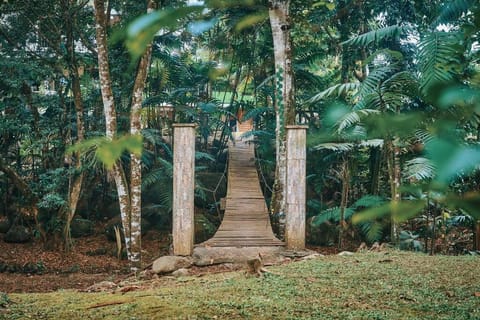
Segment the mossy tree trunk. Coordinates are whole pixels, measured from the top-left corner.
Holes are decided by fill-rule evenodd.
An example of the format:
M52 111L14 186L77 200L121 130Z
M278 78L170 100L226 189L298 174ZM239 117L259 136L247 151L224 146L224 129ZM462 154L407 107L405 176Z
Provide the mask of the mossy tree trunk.
M280 237L284 238L285 222L285 209L286 205L285 198L286 170L286 139L285 126L295 124L294 91L292 60L292 44L290 36L291 23L289 12L290 0L273 0L269 2L269 15L272 32L274 49L275 71L275 99L274 103L276 118L276 166L274 186L271 203L271 213L279 217L278 224L278 232Z

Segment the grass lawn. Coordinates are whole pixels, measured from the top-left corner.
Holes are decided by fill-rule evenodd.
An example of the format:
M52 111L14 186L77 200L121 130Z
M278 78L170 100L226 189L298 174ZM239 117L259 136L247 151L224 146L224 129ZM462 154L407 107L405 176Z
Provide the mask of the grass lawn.
M216 274L200 277L165 278L137 284L143 289L124 293L85 293L72 291L38 294L9 294L11 302L4 311L0 307L0 319L109 319L480 319L480 258L468 256L430 256L397 251L386 253L368 253L345 257L331 256L267 268L274 273L258 278L239 272Z

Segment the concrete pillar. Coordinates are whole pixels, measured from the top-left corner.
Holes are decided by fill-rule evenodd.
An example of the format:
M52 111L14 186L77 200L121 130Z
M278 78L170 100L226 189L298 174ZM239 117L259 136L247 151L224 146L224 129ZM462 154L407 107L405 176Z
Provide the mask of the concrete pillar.
M192 254L194 242L194 189L195 131L195 124L174 124L173 140L173 147L174 151L173 158L173 225L172 229L173 241L173 251L174 255L178 255L187 256Z
M286 216L285 235L286 245L288 249L300 250L305 249L305 232L306 210L306 130L309 126L299 125L286 126L286 210Z

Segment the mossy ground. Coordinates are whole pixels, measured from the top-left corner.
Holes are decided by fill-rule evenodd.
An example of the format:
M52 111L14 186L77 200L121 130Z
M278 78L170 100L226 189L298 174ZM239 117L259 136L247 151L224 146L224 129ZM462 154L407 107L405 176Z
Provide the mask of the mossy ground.
M196 277L156 280L140 284L141 289L123 294L119 293L88 293L72 291L62 291L40 294L9 294L10 302L7 309L0 313L6 319L226 319L480 319L480 261L479 257L459 256L431 256L395 251L387 253L368 253L345 257L331 256L269 268L274 273L258 278L247 275L243 272L232 272Z

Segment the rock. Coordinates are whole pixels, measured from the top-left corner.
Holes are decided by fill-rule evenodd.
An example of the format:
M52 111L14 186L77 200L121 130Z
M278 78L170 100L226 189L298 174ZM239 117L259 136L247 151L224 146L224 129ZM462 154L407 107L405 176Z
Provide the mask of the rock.
M280 256L282 250L285 250L281 247L240 247L242 248L234 247L204 247L198 246L194 248L193 253L194 264L197 266L205 266L228 263L239 264L246 263L247 260L257 257L260 252L264 263L273 264L277 263L281 261Z
M343 251L339 253L338 252L338 256L353 256L354 254L353 252L347 251Z
M281 254L282 256L294 259L303 259L304 257L316 254L317 253L311 250L306 249L304 250L285 250L281 252Z
M320 258L325 256L322 254L315 253L313 254L312 254L302 257L301 260L310 260Z
M11 226L9 219L7 217L3 216L4 217L0 217L0 233L7 233Z
M75 238L83 237L93 235L94 233L94 223L90 220L77 218L72 221L70 228L71 232L71 236Z
M176 277L188 276L190 273L188 269L184 268L181 268L177 270L173 272L172 271L172 275Z
M103 282L96 283L84 290L87 292L103 292L118 288L117 287L117 284L113 283L115 282L107 281L101 281Z
M193 263L193 259L189 257L173 256L163 256L154 261L152 267L152 271L156 274L160 274L169 273L182 268L186 268L190 267Z
M23 243L27 242L31 239L32 235L29 229L24 226L18 225L13 225L8 231L5 235L4 237L4 241L8 243Z

